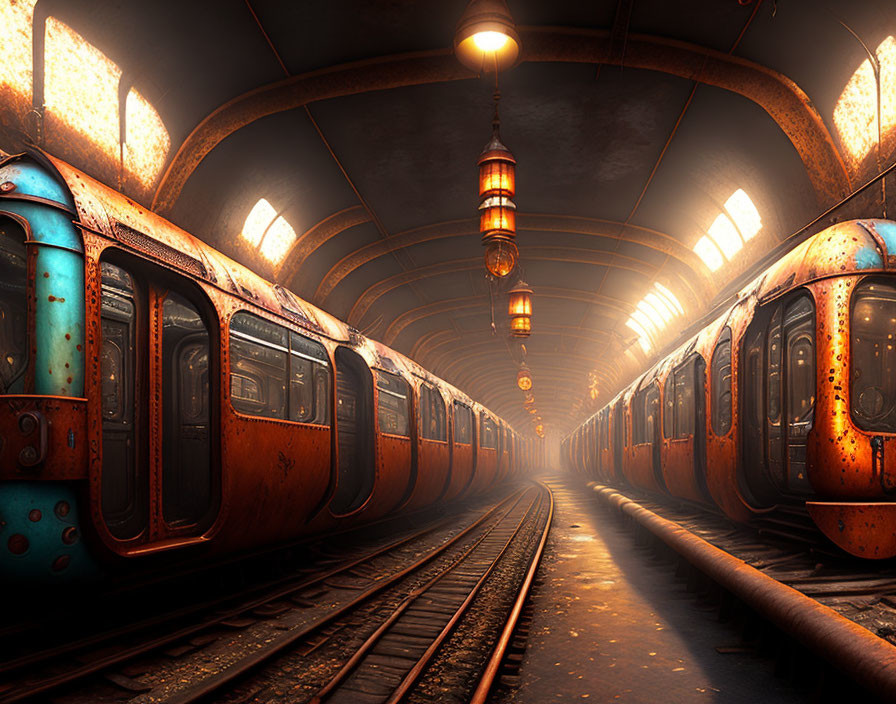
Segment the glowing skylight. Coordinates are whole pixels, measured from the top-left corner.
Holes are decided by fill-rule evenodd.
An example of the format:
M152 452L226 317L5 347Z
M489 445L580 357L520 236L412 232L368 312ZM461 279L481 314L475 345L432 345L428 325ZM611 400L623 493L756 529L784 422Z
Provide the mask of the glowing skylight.
M269 228L263 239L260 249L260 253L272 263L277 264L284 258L289 249L296 239L296 234L294 230L284 218L278 217Z
M296 232L283 217L277 217L277 212L266 199L262 198L253 207L246 219L241 233L241 237L257 248L262 256L275 265L281 262L296 239Z
M121 70L102 53L63 23L50 16L46 23L45 64L45 107L47 112L76 131L88 136L94 144L109 156L117 160L119 156L119 109L118 92Z
M723 265L724 261L721 253L718 248L708 237L704 235L698 241L694 247L693 250L701 259L708 268L713 272L717 270Z
M681 315L684 315L684 309L676 296L667 288L658 282L655 282L654 287L657 294L673 306L672 307Z
M742 189L737 189L725 203L725 208L737 227L744 240L748 241L758 233L762 226L761 218L758 211L750 198Z
M658 311L644 299L637 304L637 309L642 312L648 317L655 328L661 329L666 325L666 320L662 314Z
M649 352L659 332L666 328L669 322L685 312L676 297L670 290L656 282L653 287L636 306L626 324L631 329L638 335L640 344L645 353Z
M132 88L127 95L125 115L126 127L125 160L125 169L135 176L144 186L149 187L154 184L164 165L170 146L170 137L155 108L137 91Z
M263 236L271 223L277 214L275 210L266 199L261 198L252 209L246 219L241 234L241 236L251 244L257 247L261 242Z
M877 89L870 60L866 59L860 65L849 80L835 106L833 117L840 138L846 149L849 164L854 170L878 143L877 107ZM889 36L876 48L876 55L880 65L881 131L886 136L896 125L896 38Z
M16 2L6 2L0 3L0 43L0 96L6 103L6 92L11 91L21 101L30 103L32 96L32 67L33 63L32 32L33 10L37 0L20 0Z
M709 228L708 233L709 235L728 260L731 260L734 256L743 246L743 242L736 228L729 218L725 214L720 214Z
M148 189L154 184L162 170L170 147L169 135L157 111L136 89L130 89L125 100L125 144L120 144L121 133L119 93L122 71L99 50L66 25L50 16L46 21L44 77L45 107L50 126L56 121L85 136L114 162L123 157L123 169Z

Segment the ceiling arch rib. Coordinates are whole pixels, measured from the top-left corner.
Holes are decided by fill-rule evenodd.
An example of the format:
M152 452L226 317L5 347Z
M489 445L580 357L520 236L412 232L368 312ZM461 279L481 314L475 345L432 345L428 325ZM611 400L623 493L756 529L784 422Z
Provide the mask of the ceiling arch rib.
M789 78L757 63L705 47L664 38L635 34L627 35L624 56L612 50L609 31L551 27L519 27L523 49L522 61L585 63L619 65L667 73L735 92L760 105L780 127L798 152L821 203L831 204L848 192L850 184L845 165L826 126L803 91ZM210 151L234 132L263 117L307 105L315 101L377 90L473 78L473 74L461 66L448 48L432 51L380 57L341 65L298 75L249 91L218 107L195 127L172 158L156 190L151 207L162 214L169 213L191 174Z
M670 235L644 227L629 225L614 221L570 216L521 213L517 215L517 231L561 232L587 235L614 240L624 239L667 255L680 264L687 273L683 279L687 282L693 282L695 296L704 300L708 299L714 292L709 273L697 255ZM444 238L467 237L479 234L479 222L473 218L431 225L399 233L387 239L375 241L348 254L331 267L318 286L312 300L317 305L323 305L336 286L350 274L365 264L396 250ZM291 278L284 278L288 284Z
M428 317L488 305L486 296L470 296L438 301L411 309L401 314L391 323L382 337L384 343L391 346L399 335L410 325ZM620 315L627 315L631 309L631 304L604 294L600 295L579 290L550 287L539 287L540 298L554 298L587 303L609 309Z
M446 261L408 271L386 278L369 287L360 295L347 316L347 322L356 327L378 299L389 292L413 282L432 276L483 269L482 257L466 259ZM606 266L633 272L648 278L654 277L661 268L631 257L582 248L556 247L526 247L522 254L525 261L542 261L592 264L598 266Z
M358 225L371 221L369 213L363 206L357 205L339 211L318 222L299 236L291 247L277 271L278 279L283 280L283 273L288 272L297 275L306 259L325 243L342 232Z

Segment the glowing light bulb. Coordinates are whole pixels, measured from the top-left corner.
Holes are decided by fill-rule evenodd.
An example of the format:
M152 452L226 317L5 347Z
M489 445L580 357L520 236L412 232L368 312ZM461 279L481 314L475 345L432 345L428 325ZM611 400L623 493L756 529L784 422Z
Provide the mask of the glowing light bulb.
M503 48L509 39L507 35L500 32L492 31L486 31L477 33L473 36L473 40L477 48L483 52L493 52L498 51Z

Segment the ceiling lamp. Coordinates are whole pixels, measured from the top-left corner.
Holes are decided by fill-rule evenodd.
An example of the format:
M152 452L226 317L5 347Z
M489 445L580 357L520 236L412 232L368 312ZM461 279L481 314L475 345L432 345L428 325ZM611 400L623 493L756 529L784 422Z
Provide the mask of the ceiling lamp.
M511 317L510 329L512 337L527 338L531 333L531 326L532 304L531 299L532 291L525 282L519 281L514 288L508 292L509 299L508 312Z
M524 362L520 367L517 377L517 386L523 391L529 391L532 387L532 380L531 373L527 365Z
M455 54L461 63L477 73L503 70L512 66L517 60L520 50L520 40L505 0L471 0L463 14L455 30L454 41Z
M500 141L499 122L496 106L492 139L486 144L479 158L480 231L482 235L482 244L487 247L485 258L486 267L493 276L500 278L507 276L515 267L518 255L515 243L516 228L515 213L516 207L512 199L515 193L515 159L507 147Z

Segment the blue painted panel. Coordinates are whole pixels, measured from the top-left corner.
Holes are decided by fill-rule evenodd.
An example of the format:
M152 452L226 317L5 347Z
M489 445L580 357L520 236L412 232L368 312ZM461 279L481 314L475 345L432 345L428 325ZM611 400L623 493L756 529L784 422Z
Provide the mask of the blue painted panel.
M876 247L870 245L866 245L855 252L855 265L857 269L862 269L883 268L883 262L879 253Z
M876 221L873 223L876 231L884 241L887 248L888 254L892 256L896 255L896 222L890 221Z
M0 483L0 511L4 519L0 523L0 583L25 583L29 584L80 581L99 575L98 567L86 548L81 534L76 496L71 486L61 482L22 482Z

